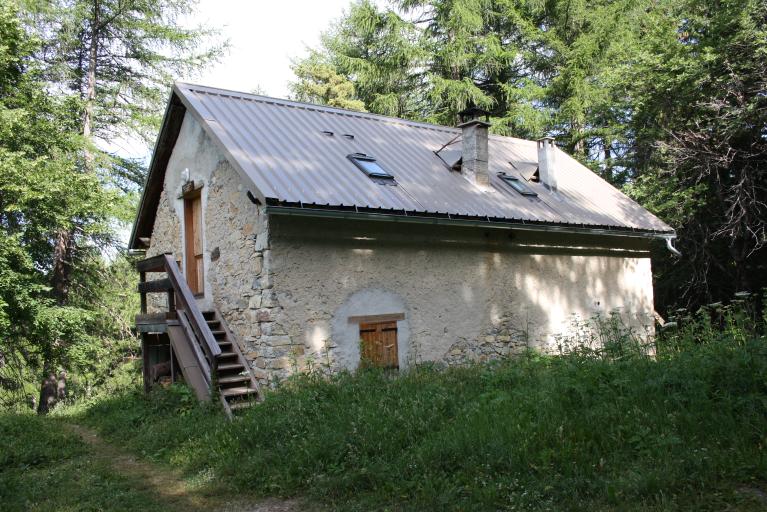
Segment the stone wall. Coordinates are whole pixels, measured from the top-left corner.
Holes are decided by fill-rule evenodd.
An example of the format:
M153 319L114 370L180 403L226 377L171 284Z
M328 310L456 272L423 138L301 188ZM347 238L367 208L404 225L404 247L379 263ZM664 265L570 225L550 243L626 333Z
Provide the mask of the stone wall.
M304 344L304 354L296 359L299 368L323 362L337 368L355 369L359 361L359 330L348 318L361 315L405 314L398 326L400 369L421 361L464 362L506 357L529 347L553 353L562 349L562 339L575 334L580 321L617 311L626 326L642 336L652 331L652 278L647 241L615 238L554 235L433 226L278 217L270 217L272 258L271 273L283 324L294 347Z
M165 253L181 254L182 241L180 220L172 207L167 191L163 189L160 199L152 234L150 246L145 257L150 257ZM151 313L167 311L167 296L153 293L147 296L147 310ZM158 279L165 276L149 272L147 280Z
M269 232L267 218L260 207L252 203L246 196L242 181L229 164L224 162L212 175L206 208L206 246L211 256L208 278L214 303L224 315L230 328L237 337L243 351L250 361L256 377L263 383L286 377L291 349L291 342L280 322L281 310L274 291L270 271Z

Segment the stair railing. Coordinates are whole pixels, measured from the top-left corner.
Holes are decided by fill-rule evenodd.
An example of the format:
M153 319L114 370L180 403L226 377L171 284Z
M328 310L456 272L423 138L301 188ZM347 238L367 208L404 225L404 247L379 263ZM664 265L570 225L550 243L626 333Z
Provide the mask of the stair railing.
M140 261L135 265L140 274L139 291L141 295L141 312L146 313L147 308L146 293L167 290L168 294L168 310L169 316L177 316L180 310L182 310L198 344L198 348L202 349L208 364L203 369L211 373L205 377L210 382L212 376L217 370L217 358L221 353L221 349L215 339L201 311L193 294L181 272L177 263L170 254L167 253ZM165 272L168 280L146 281L146 276L147 272Z

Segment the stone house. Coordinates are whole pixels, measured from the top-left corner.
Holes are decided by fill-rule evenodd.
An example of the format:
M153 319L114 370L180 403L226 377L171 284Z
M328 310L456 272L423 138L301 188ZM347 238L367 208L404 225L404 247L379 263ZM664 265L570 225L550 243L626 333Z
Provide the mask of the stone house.
M528 346L547 351L556 350L557 339L570 333L573 319L618 311L626 323L641 331L653 330L653 294L649 245L662 238L673 251L674 230L561 150L549 139L534 141L491 135L480 111L467 111L459 127L446 127L199 86L179 83L173 87L129 245L150 257L168 253L177 261L200 310L218 310L257 381L263 383L315 365L353 369L363 361L402 369L421 361L459 362L505 356ZM148 301L148 310L168 307L162 300Z

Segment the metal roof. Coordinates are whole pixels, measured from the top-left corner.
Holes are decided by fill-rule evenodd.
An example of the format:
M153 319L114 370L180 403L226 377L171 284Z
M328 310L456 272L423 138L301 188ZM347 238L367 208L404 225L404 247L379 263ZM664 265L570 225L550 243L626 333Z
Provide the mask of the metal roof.
M173 90L185 107L202 123L205 130L221 147L241 174L252 182L254 195L271 204L286 203L302 206L351 207L428 215L459 216L560 225L590 226L662 234L674 234L670 227L570 156L557 148L558 192L552 192L540 183L528 182L538 197L522 196L496 175L502 171L528 180L537 167L537 142L490 134L489 143L490 189L481 190L459 172L452 171L435 152L453 140L445 151L460 149L460 129L329 107L313 105L184 83L176 83ZM371 155L396 178L396 186L383 185L368 178L346 157L353 152Z

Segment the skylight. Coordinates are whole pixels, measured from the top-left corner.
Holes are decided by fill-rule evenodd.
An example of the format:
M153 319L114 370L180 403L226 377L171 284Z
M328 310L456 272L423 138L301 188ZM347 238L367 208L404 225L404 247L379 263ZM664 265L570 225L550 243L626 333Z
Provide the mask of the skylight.
M507 183L515 190L521 194L525 196L536 197L538 194L529 188L525 182L514 176L508 175L504 173L499 173L499 177L503 179Z
M347 156L354 164L370 178L387 179L392 179L395 177L385 170L384 170L374 157L359 153L355 153Z

